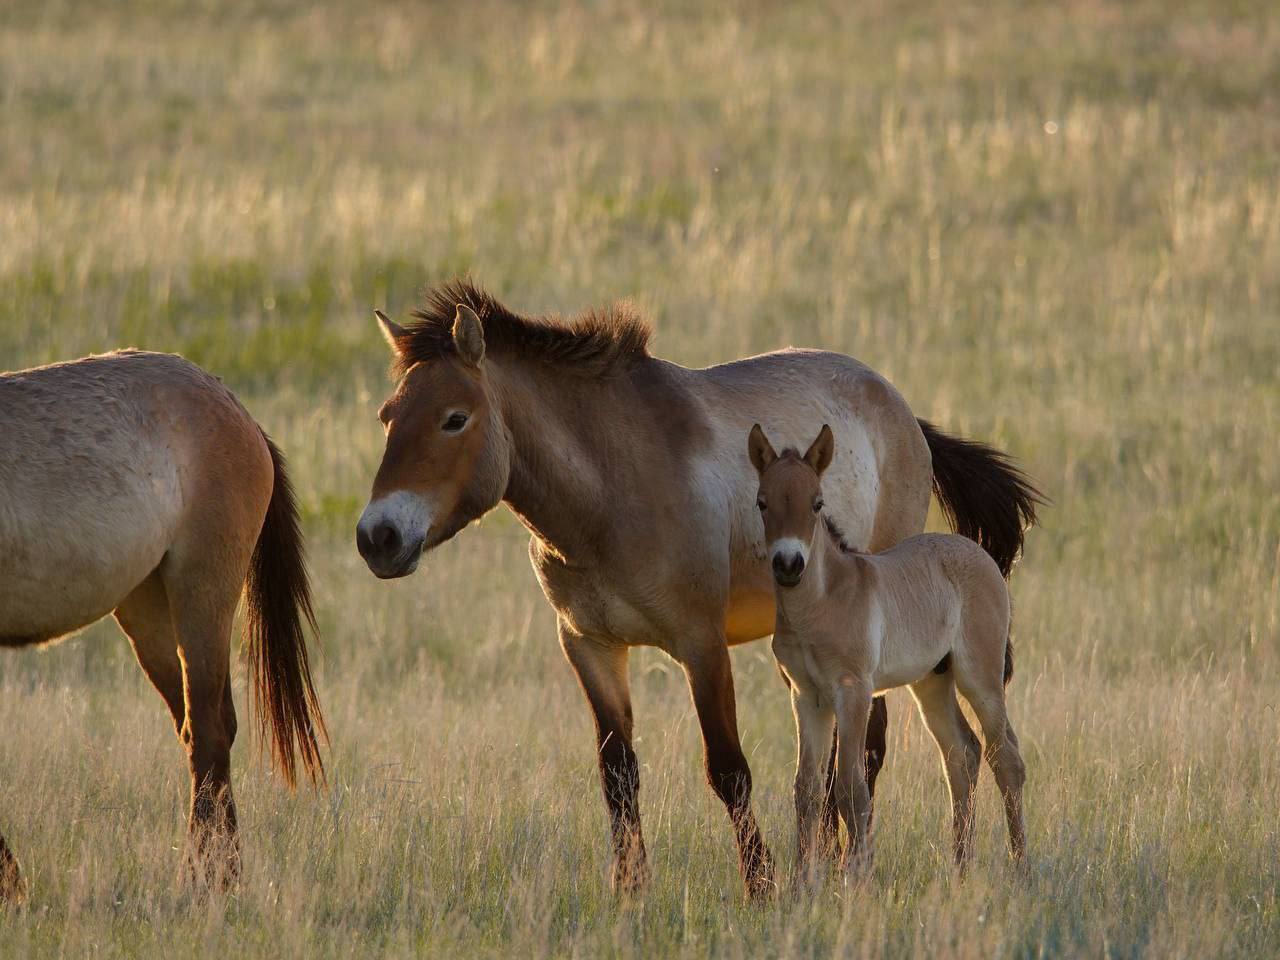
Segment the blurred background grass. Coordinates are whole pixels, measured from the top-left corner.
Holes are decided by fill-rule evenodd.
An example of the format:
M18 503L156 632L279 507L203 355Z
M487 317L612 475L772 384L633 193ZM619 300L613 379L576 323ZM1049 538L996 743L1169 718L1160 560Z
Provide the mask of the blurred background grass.
M236 751L248 874L239 896L195 906L174 890L186 774L166 716L111 623L50 651L0 657L0 821L36 886L32 910L0 917L0 954L165 955L176 949L345 955L357 950L548 955L616 954L1261 955L1280 951L1276 830L1280 558L1280 17L1270 3L623 4L89 3L8 1L0 26L0 368L17 368L126 345L181 352L224 378L287 451L304 506L323 635L319 674L335 737L331 789L289 799L253 760L248 740ZM646 905L620 910L603 890L607 841L586 708L555 643L553 617L528 570L522 528L502 510L442 549L416 578L376 584L352 549L352 531L382 449L375 411L389 384L371 308L405 313L421 287L466 270L519 310L564 312L627 295L653 316L658 354L694 366L790 344L845 350L890 376L921 416L1010 450L1055 499L1014 578L1019 669L1010 696L1030 765L1031 880L1014 884L1003 872L992 787L982 791L982 861L963 887L947 876L942 778L906 696L891 697L891 759L882 787L877 875L867 891L757 911L740 904L729 824L702 779L697 728L679 670L647 650L633 658L644 812L657 874ZM769 841L789 861L792 731L784 694L763 642L735 652L741 723Z

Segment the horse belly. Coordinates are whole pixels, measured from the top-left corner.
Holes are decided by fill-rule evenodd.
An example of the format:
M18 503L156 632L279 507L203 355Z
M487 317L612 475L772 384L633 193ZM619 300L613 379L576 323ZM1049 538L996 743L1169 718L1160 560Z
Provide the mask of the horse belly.
M148 451L143 444L127 463L69 462L67 470L52 470L38 482L10 482L2 492L7 503L0 513L0 637L22 638L27 642L44 642L76 631L109 613L160 564L172 538L181 507L176 467L162 450Z

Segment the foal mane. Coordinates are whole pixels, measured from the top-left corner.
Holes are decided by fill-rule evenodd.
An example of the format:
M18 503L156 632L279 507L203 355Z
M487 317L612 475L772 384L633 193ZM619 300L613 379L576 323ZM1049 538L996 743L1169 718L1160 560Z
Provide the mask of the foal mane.
M398 339L395 373L401 376L416 363L431 360L456 350L451 333L458 303L469 306L481 320L487 352L494 356L517 355L533 358L571 374L586 377L607 376L627 369L647 356L651 327L634 306L627 302L613 303L599 310L588 310L568 319L552 316L529 317L512 311L468 278L456 278L427 291L422 305L413 312L404 336Z

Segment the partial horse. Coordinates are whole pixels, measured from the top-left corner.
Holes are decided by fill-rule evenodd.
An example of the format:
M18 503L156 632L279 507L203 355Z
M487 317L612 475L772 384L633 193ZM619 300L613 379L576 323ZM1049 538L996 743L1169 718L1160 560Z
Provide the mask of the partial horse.
M402 577L414 571L424 554L503 501L531 532L530 557L545 594L558 616L560 642L594 713L598 762L614 843L614 889L633 890L647 878L627 664L631 646L656 645L685 669L703 737L708 781L728 811L738 844L741 873L750 896L773 889L773 862L751 809L751 774L740 743L728 646L767 636L774 630L773 584L755 509L756 478L740 440L754 421L766 418L777 435L794 444L813 421L832 423L842 448L829 477L829 509L859 548L881 550L923 530L932 487L964 531L979 538L1006 571L1021 549L1023 527L1034 521L1038 494L1011 462L985 445L954 439L915 418L901 395L883 378L854 359L826 351L788 350L694 371L649 355L649 325L625 303L565 320L519 316L467 281L437 288L407 326L377 315L394 355L395 390L379 411L387 445L356 534L358 550L378 577ZM868 737L868 782L883 763L885 714L880 700Z
M179 356L123 351L0 375L0 565L0 646L18 648L55 642L113 612L145 673L167 705L191 770L189 861L205 876L227 882L238 874L239 851L230 778L230 752L237 730L230 675L231 632L240 594L247 595L247 654L258 721L286 783L293 786L300 766L313 779L323 776L319 742L325 730L309 671L304 624L314 626L296 505L280 452L222 383ZM16 860L0 837L0 899L21 895L22 884Z

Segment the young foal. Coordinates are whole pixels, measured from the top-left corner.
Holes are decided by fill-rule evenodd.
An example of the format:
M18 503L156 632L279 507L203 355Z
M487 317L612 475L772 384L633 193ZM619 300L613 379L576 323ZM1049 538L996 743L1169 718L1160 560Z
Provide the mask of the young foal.
M231 629L240 595L245 593L249 667L260 727L271 732L275 761L292 787L298 763L314 777L322 772L316 737L324 731L308 669L303 623L314 625L295 502L280 453L236 399L217 379L177 356L123 350L113 354L0 375L0 648L30 647L56 641L112 612L130 640L142 669L164 699L188 759L191 777L190 852L214 878L230 879L238 869L235 810L230 785L230 752L237 728L230 678ZM0 837L0 901L23 894L17 861Z
M798 827L797 876L806 876L816 847L826 754L834 723L838 733L836 799L851 840L844 859L847 868L870 860L869 798L864 769L866 723L874 694L909 684L925 723L941 751L952 800L955 861L963 868L971 852L973 790L981 761L977 741L955 698L957 689L971 705L983 729L987 758L1003 796L1013 857L1021 859L1025 849L1022 809L1024 765L1005 709L1004 688L1012 673L1009 594L997 563L973 541L957 535L916 535L874 556L845 549L824 516L821 477L835 456L833 432L826 425L803 457L791 449L777 455L757 423L749 435L748 454L760 478L758 501L776 587L777 619L772 649L790 684L799 740L795 793Z

